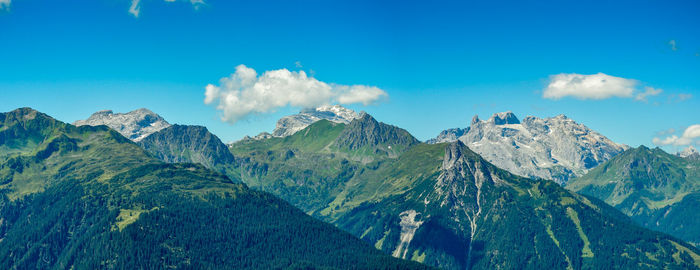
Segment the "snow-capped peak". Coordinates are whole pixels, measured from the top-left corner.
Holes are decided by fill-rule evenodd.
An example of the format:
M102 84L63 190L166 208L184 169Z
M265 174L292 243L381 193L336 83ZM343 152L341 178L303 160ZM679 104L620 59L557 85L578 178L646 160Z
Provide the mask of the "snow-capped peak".
M301 110L298 114L287 116L282 118L277 122L276 127L272 132L272 136L279 137L283 137L291 135L305 128L313 123L322 119L325 119L333 122L347 124L353 120L359 118L360 114L352 110L339 105L326 105L315 108L309 108Z
M688 146L688 147L677 153L677 155L683 158L685 158L693 156L700 155L700 154L696 148L692 146Z
M133 141L140 141L149 135L167 127L171 126L170 124L157 114L145 108L141 108L127 113L115 113L111 110L105 110L99 111L93 114L86 120L79 120L73 123L77 126L86 125L96 126L99 125L105 125L115 130Z

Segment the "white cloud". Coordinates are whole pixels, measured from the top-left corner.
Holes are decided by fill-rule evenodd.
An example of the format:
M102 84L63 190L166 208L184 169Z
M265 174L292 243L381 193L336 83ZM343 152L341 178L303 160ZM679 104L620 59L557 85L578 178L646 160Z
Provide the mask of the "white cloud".
M339 94L337 98L337 102L341 104L346 104L361 103L364 105L368 105L374 102L379 99L387 96L386 92L376 87L372 86L356 85L350 86L338 85L334 85L337 90Z
M677 47L676 40L671 40L668 42L668 46L669 45L671 50L673 51L677 51L678 49Z
M613 76L602 73L588 75L572 73L568 74L564 73L550 76L550 80L548 85L543 91L543 98L558 100L565 97L572 97L583 100L589 99L600 100L614 97L625 98L633 98L637 101L648 102L647 98L661 94L663 90L647 86L643 87L644 91L642 91L637 80L618 77ZM683 95L683 98L690 98Z
M329 84L308 76L304 71L295 72L284 69L266 71L259 76L255 70L244 65L238 65L234 74L221 79L219 85L208 84L205 88L204 104L216 104L216 108L221 111L221 119L232 124L252 114L259 114L272 112L279 108L287 106L302 107L315 107L331 103L348 104L360 103L366 105L376 102L388 96L386 92L374 86Z
M580 99L605 99L613 97L632 97L638 82L635 80L616 77L601 73L586 75L572 73L570 74L561 74L550 76L550 82L543 94L543 98L554 99L560 99L564 97L571 96Z
M141 5L141 0L131 0L131 4L129 9L129 13L135 17L138 18L140 13ZM197 9L201 6L205 4L204 0L183 0L181 1L186 1L191 3L195 9ZM166 2L175 2L179 0L177 0L163 0ZM0 0L0 4L1 2L2 1L10 1L8 0Z
M0 10L7 9L9 9L11 1L12 0L0 0Z
M140 13L140 0L132 0L129 10L129 13L133 15L134 17L138 17Z
M637 93L634 100L647 102L647 96L654 96L658 95L663 92L663 90L650 87L646 86L648 87L645 87L645 91L640 93Z
M683 134L680 137L676 135L672 135L662 139L657 137L653 138L652 142L656 145L666 145L683 146L690 145L694 143L697 143L700 138L700 124L696 124L690 126L684 130Z

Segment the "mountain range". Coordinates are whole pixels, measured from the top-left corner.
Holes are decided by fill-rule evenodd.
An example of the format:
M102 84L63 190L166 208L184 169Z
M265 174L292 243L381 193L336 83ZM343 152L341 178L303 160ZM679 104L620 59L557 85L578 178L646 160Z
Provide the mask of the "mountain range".
M571 178L581 176L599 164L624 151L628 146L616 143L583 125L576 122L563 115L543 119L531 116L526 117L521 122L511 111L495 114L485 121L474 115L469 127L463 129L459 128L446 130L442 132L435 138L428 141L428 143L450 142L459 140L490 162L499 167L521 176L551 180L561 184L565 183Z
M76 126L90 125L91 126L105 125L113 129L133 141L137 142L143 139L153 133L170 126L171 125L160 116L145 108L141 108L127 113L114 113L110 110L104 110L95 113L85 120L79 120L72 123Z
M581 177L572 179L566 187L571 190L584 194L596 197L615 207L646 227L651 229L668 233L686 241L696 244L700 243L700 216L697 211L700 207L700 160L689 158L685 158L667 153L659 148L652 149L641 146L626 151L593 169L587 174Z
M627 165L611 165L628 156L637 167L663 175L667 172L651 165L640 166L641 155L629 155L637 150L617 144L564 116L542 119L527 116L522 123L510 112L496 114L485 122L475 117L470 128L446 130L441 137L423 144L405 130L379 121L362 112L345 121L322 118L285 127L304 127L284 135L265 134L226 145L203 127L174 125L146 135L135 143L105 126L75 128L27 108L0 115L0 169L1 213L9 218L0 223L0 254L7 256L0 266L23 268L33 265L56 267L108 265L117 269L128 261L145 262L154 267L237 268L340 268L403 269L423 266L389 257L410 260L443 269L602 269L691 269L700 267L700 250L682 240L692 241L697 205L692 185L678 186L698 179L688 167L693 159L670 155L672 163L660 165L671 175L653 184L638 184L634 177L620 178L621 190L630 192L624 204L613 204L589 187L626 171ZM525 151L528 147L550 149L549 159L571 167L528 167L532 173L548 172L568 189L544 177L527 177L500 166L471 147L470 141L477 145L490 145L491 153L541 154L539 150ZM86 248L106 245L97 256L85 257ZM646 216L655 217L656 227L644 222ZM666 193L648 195L653 185ZM644 203L657 199L646 207L620 207ZM83 230L77 241L71 232L78 228ZM635 215L639 209L650 209L645 216ZM46 230L56 237L37 237ZM625 175L640 175L642 169L635 169ZM83 214L64 209L85 209ZM530 162L547 159L535 155ZM605 174L597 171L607 165Z
M393 135L400 129L377 121L366 114L347 125L321 120L288 137L238 142L229 147L240 162L236 164L242 173L242 181L257 189L268 191L290 202L311 215L336 225L396 257L414 260L444 269L527 268L603 268L613 265L623 268L642 268L687 267L700 262L694 247L674 238L641 228L623 214L599 200L570 192L551 181L524 178L495 167L460 141L437 144L425 144ZM392 155L364 150L371 146L375 149L388 149L387 141L366 138L392 138L390 146L400 145L404 150ZM675 260L684 252L687 261ZM343 134L364 134L360 136L347 136ZM372 159L356 159L358 155Z
M310 217L291 205L267 193L253 190L203 166L190 163L168 164L158 160L130 140L106 126L75 126L63 123L30 108L22 108L0 115L0 269L164 269L168 268L215 269L428 269L423 265L393 258L378 251L350 234Z

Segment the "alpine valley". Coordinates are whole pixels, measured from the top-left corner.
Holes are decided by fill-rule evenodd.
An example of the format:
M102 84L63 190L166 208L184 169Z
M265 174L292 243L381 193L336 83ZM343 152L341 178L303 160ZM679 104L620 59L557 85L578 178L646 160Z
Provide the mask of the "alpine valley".
M203 127L174 125L151 134L135 143L122 142L130 147L142 146L144 159L156 158L169 163L187 163L160 166L172 166L231 180L224 184L273 200L270 193L286 201L317 220L329 223L388 255L442 269L597 269L614 267L620 269L692 269L700 267L700 251L687 241L694 242L697 217L691 195L694 185L668 184L662 187L665 200L644 190L660 184L639 185L632 183L625 205L637 205L655 198L641 218L639 209L631 211L588 189L578 188L580 182L592 185L607 178L599 169L617 175L626 167L608 165L636 150L616 143L564 116L545 119L527 117L521 122L511 113L498 113L485 122L475 117L470 128L447 130L437 139L422 143L404 129L377 121L367 113L356 113L338 106L314 109L281 119L275 132L247 138L226 146ZM106 205L115 215L105 222L112 232L135 230L133 223L143 222L166 207L139 197L147 196L136 183L121 187L109 179L132 179L111 171L107 176L99 175L93 182L130 190L120 197L129 206ZM171 188L162 188L164 193L193 193L167 177L173 174L149 173L134 180L152 185L163 181ZM218 186L195 194L206 193L205 204L212 204L206 196L243 197L239 195L226 195L226 188ZM497 167L521 161L526 157L530 165L511 172ZM685 171L691 161L667 154ZM7 184L9 202L17 201L17 193ZM674 173L697 180L694 170ZM168 245L167 250L188 251L187 247ZM663 216L671 204L679 214ZM408 265L405 261L389 261L402 268ZM614 178L619 182L633 182L637 179ZM662 225L649 226L651 216ZM557 184L569 181L566 188ZM124 217L133 210L138 214ZM199 163L211 170L188 162ZM139 204L130 203L138 197ZM38 188L47 183L32 185ZM174 177L180 181L188 177Z

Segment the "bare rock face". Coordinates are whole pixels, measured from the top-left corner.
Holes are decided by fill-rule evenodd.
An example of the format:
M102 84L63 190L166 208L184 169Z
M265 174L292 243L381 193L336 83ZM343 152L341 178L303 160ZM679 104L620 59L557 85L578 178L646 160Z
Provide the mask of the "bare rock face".
M359 114L356 112L339 105L326 105L317 108L305 109L298 114L287 116L282 118L277 122L276 127L272 132L272 136L279 137L284 137L292 135L298 131L303 129L317 121L324 119L338 123L348 124L353 120L359 118Z
M141 108L127 113L114 113L110 110L98 111L85 120L79 120L72 124L76 126L88 125L92 126L105 125L117 131L130 140L137 142L151 134L171 126L171 125L160 116L145 108Z
M433 144L451 142L457 141L458 138L464 135L469 131L469 127L463 129L461 128L456 128L448 129L443 131L436 137L428 140L426 143Z
M222 172L226 172L220 166L234 162L234 157L228 149L228 147L220 141L218 137L209 132L207 128L202 126L177 125L177 124L151 134L138 143L143 148L157 158L165 162L172 163L180 163L184 162L199 163L208 168Z
M486 121L480 120L476 115L473 119L471 126L465 129L465 133L454 140L460 140L467 146L495 165L516 174L527 177L553 180L562 185L570 178L583 175L592 168L629 148L628 146L615 143L599 133L579 124L563 115L543 119L531 116L526 117L522 122L510 111L495 114ZM427 141L430 143L443 142L452 140L450 136L443 136L450 131L446 130L437 138Z
M677 156L688 159L693 160L700 160L700 154L697 149L696 149L692 146L688 146L688 147L681 151L676 154Z

